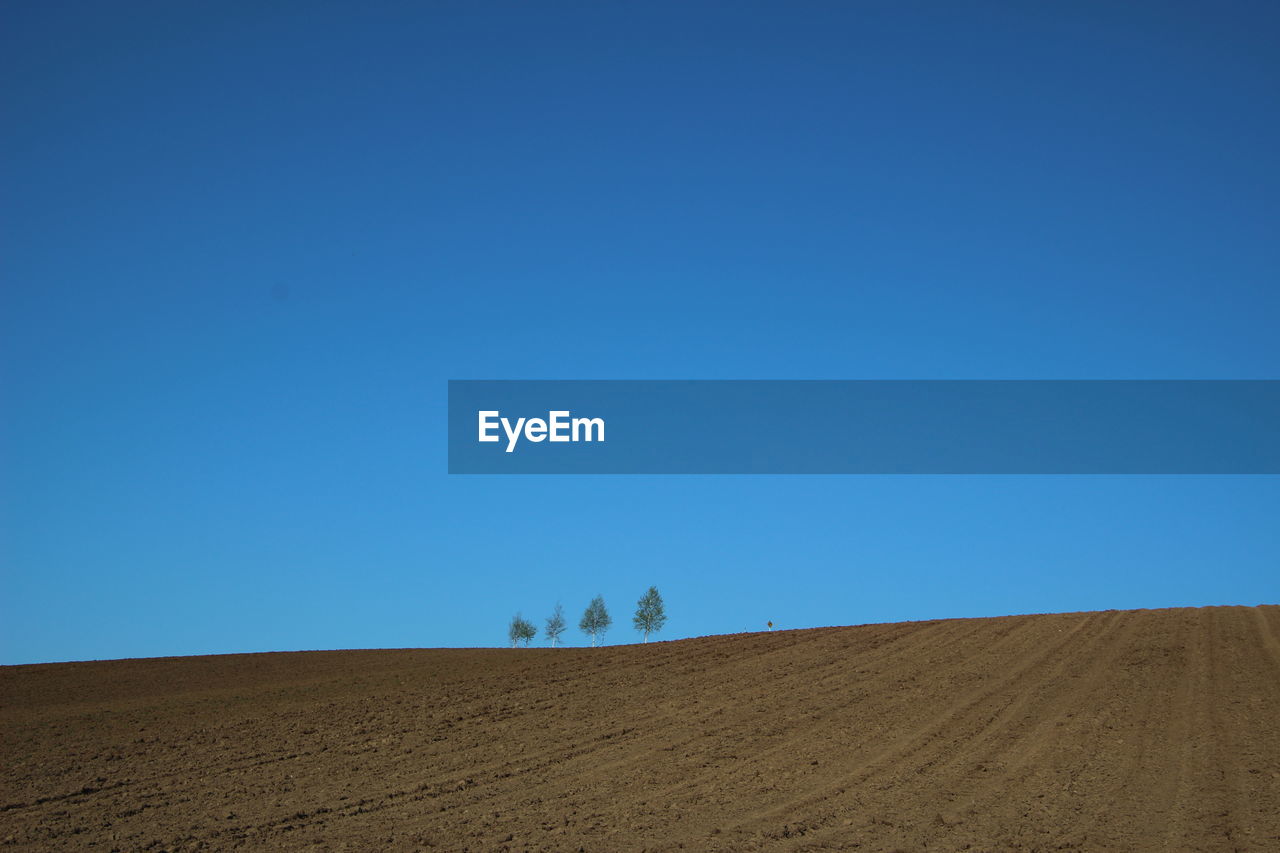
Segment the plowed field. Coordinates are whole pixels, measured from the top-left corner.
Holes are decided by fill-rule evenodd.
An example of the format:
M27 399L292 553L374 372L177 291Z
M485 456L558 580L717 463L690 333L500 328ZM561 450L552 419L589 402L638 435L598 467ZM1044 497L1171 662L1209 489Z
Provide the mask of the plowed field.
M1060 614L783 631L593 649L510 649L310 652L56 664L1 668L0 842L7 849L139 850L312 848L370 850L1005 850L1280 850L1280 606Z

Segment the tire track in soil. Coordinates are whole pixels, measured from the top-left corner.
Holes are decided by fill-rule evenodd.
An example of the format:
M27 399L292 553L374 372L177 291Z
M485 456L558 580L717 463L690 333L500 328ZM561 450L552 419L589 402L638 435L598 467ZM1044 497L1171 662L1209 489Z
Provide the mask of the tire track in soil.
M1196 699L1209 695L1210 669L1206 613L1195 614L1196 630L1192 632L1189 648L1191 652L1186 675L1182 682L1173 710L1171 731L1176 747L1177 760L1173 775L1175 781L1168 794L1168 820L1163 849L1173 850L1186 849L1197 828L1204 825L1208 816L1203 791L1198 786L1209 765L1202 733L1207 730L1208 708Z
M705 730L675 744L658 747L665 752L694 746L717 736L737 735L752 715L745 714L726 720L717 729ZM841 683L815 694L805 694L807 702L824 710L823 716L833 716L859 700L854 697L834 706L822 700L829 696L845 696L847 688ZM735 696L728 699L733 706L751 706L759 713L785 713L788 708L775 702L769 708L760 704L769 697L769 686L762 686L758 692L747 697ZM762 750L747 742L742 743L739 751L750 751L753 765L763 764L779 753L795 749L794 743L784 740ZM851 667L857 672L865 672L867 667L907 650L908 646L887 650L879 649L867 659L854 657L840 666L840 671L846 673ZM929 635L930 642L909 647L913 652L956 647L952 632L935 632L939 636ZM685 782L666 789L665 793L672 797L683 796L704 783L698 778L692 778ZM786 694L790 685L773 685L773 694ZM632 760L623 758L611 765L611 769L622 769ZM961 635L968 636L981 630L979 626L972 626ZM802 683L810 679L798 678L793 680ZM810 715L811 722L819 718ZM1004 641L1002 635L997 641ZM833 676L832 681L840 681Z
M933 843L950 832L949 826L994 797L1018 769L1037 754L1027 747L1026 733L1014 734L1020 726L1034 734L1054 724L1054 714L1034 714L1035 710L1057 706L1073 692L1072 685L1057 685L1062 673L1098 647L1117 644L1112 632L1132 633L1125 623L1113 618L1092 635L1083 623L1075 634L1083 635L1081 649L1068 655L1065 649L1072 641L1069 637L1055 654L1040 655L1035 663L996 689L985 694L959 731L933 742L935 748L909 761L883 765L857 783L857 795L862 812L891 813L891 806L879 792L889 789L894 797L926 797L939 801L937 780L940 775L959 780L948 785L948 801L939 803L934 819L921 826L911 827L909 841L913 846ZM804 823L804 834L792 842L796 849L819 847L849 834L847 829L834 825L848 809L835 802ZM1047 667L1043 676L1036 679L1041 689L1019 689L1043 663ZM965 771L976 756L981 758L979 776ZM939 817L945 812L953 816L948 821ZM956 750L956 743L965 745L964 751Z
M1021 772L1052 748L1052 741L1044 737L1048 731L1057 727L1068 708L1073 715L1089 708L1099 687L1108 680L1108 665L1124 655L1127 640L1137 632L1136 622L1121 619L1118 614L1079 649L1071 654L1064 653L1045 673L1036 689L1012 689L1012 696L996 709L979 734L965 742L966 749L947 761L928 766L930 776L919 795L936 788L936 778L947 776L961 781L950 788L964 790L942 810L950 815L938 821L944 830L949 822L962 822L964 816L987 809L998 799L1006 799L1010 789L1016 787ZM962 771L973 761L976 752L986 770L976 778ZM1077 679L1068 680L1063 677L1070 669L1085 670ZM915 773L922 773L925 768L916 768Z
M1259 758L1280 748L1280 732L1275 722L1280 718L1280 673L1270 645L1276 638L1269 630L1264 634L1259 628L1268 627L1263 610L1249 607L1241 618L1234 618L1233 609L1221 608L1209 613L1216 641L1210 643L1210 695L1223 700L1209 703L1213 760L1221 778L1206 778L1205 787L1223 790L1225 801L1220 820L1224 836L1239 850L1263 850L1280 848L1280 831L1267 830L1270 816L1258 806L1267 789L1280 790L1280 765L1269 766ZM1245 696L1242 686L1257 683L1262 688L1257 695Z
M894 765L913 760L922 753L935 757L952 747L954 740L948 739L946 733L974 717L982 717L984 703L1030 678L1035 669L1076 641L1088 624L1105 619L1101 613L1078 621L1068 632L1068 636L1051 647L1036 649L1032 638L1026 638L1023 644L1031 643L1030 650L1020 651L1019 664L1012 674L999 679L995 684L984 684L962 696L953 706L881 747L855 771L842 773L818 791L808 792L796 799L785 801L750 821L749 825L763 828L785 822L786 815L806 811L819 803L847 790L864 787L891 772ZM961 740L968 740L982 730L980 724L975 731Z
M1177 652L1188 648L1194 637L1190 613L1182 610L1157 631L1147 630L1145 637L1164 637L1165 666L1151 677L1149 684L1135 684L1128 670L1112 673L1108 686L1117 700L1114 704L1117 708L1098 718L1100 725L1095 731L1092 749L1082 750L1083 758L1071 768L1072 783L1079 791L1087 786L1110 798L1132 818L1144 816L1151 825L1166 827L1174 805L1180 763L1175 754L1161 748L1177 741L1179 726L1185 728L1184 717L1169 712L1185 703L1189 662L1188 656L1179 656ZM1136 737L1137 748L1126 754L1117 754L1102 738L1111 730L1124 731ZM1091 816L1081 811L1068 825L1069 834L1084 838L1090 826ZM1107 843L1112 846L1133 846L1133 839L1108 838ZM1098 836L1104 828L1095 827L1091 843L1102 843Z
M1280 607L1272 607L1268 608L1259 606L1251 608L1261 644L1267 654L1276 668L1280 670L1280 630L1273 621L1269 620L1267 616L1268 611L1275 612L1280 612Z
M766 749L755 748L748 742L740 743L740 751L750 752L749 762L736 764L736 774L728 779L742 785L751 775L760 775L759 767L768 766L769 760L780 753L795 752L797 748L794 739L784 739ZM665 789L663 793L677 799L696 790L705 784L697 775L691 775L684 783ZM955 642L955 626L940 634L930 647L947 648L956 656L963 656L964 652ZM990 631L996 636L987 645L993 648L1001 646L1011 634L1015 634L1026 626L1011 622L1004 631ZM806 738L814 739L819 737L814 731L813 722L822 720L822 715L816 716L806 712ZM843 708L849 707L849 703L843 703L838 708L827 707L826 716L834 716ZM787 713L788 708L779 706L768 709L773 713ZM972 630L964 630L960 637L969 637L976 632ZM858 671L864 671L864 663L859 662ZM704 743L708 738L704 737L697 739Z

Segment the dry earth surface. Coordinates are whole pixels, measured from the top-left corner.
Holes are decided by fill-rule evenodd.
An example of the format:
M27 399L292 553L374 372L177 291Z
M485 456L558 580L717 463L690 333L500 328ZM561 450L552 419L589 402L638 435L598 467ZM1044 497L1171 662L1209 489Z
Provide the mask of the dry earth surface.
M0 668L3 780L0 784L0 845L6 849L143 850L248 849L689 850L1280 850L1280 606L1037 615L772 632L594 649L341 651L87 662Z

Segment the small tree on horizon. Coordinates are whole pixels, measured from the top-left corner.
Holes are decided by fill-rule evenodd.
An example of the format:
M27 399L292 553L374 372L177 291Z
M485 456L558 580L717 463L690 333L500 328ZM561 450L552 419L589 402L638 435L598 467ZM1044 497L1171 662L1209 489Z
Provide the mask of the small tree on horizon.
M513 648L517 646L520 640L524 641L527 647L530 641L536 636L536 629L534 625L523 618L521 614L517 613L512 619L508 631L508 636Z
M593 648L598 645L598 638L606 632L612 621L609 615L602 595L597 595L588 606L579 624L580 629L586 634L591 635Z
M566 624L563 613L562 605L558 602L552 615L547 619L544 633L551 642L553 648L557 646L561 636L565 630Z
M643 633L644 640L646 644L650 633L655 633L661 630L666 621L664 605L656 586L651 586L638 602L637 608L633 621L635 628Z

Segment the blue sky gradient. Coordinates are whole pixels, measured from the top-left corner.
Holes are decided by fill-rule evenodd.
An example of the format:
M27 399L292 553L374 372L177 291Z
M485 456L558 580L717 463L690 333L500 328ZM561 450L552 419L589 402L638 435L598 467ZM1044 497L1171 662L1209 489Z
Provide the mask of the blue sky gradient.
M1273 4L852 4L11 4L0 13L0 581L0 663L306 648L499 645L514 611L541 621L559 599L573 621L597 592L615 611L610 641L634 641L627 614L650 583L668 599L667 638L741 630L1039 611L1270 602L1280 600L1280 477L451 477L446 474L446 379L999 379L1280 379L1280 52L1280 10Z

